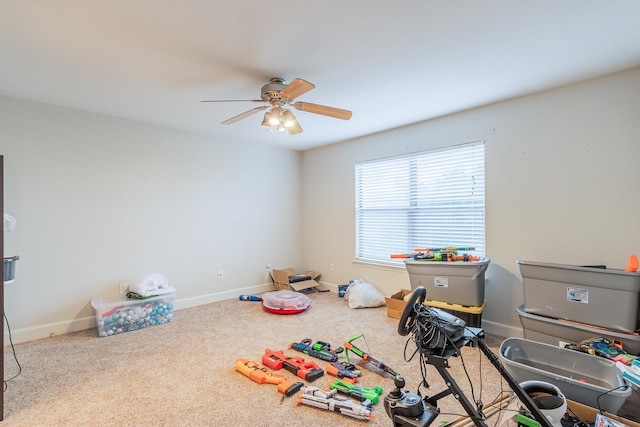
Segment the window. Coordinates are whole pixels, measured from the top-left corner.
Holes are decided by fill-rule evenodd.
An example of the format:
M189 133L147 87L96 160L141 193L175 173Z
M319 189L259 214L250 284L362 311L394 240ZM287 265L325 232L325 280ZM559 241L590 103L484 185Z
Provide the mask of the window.
M476 250L469 253L484 255L485 243L484 141L472 143L396 157L356 163L355 168L355 183L356 261L371 262L378 264L401 265L403 260L390 258L391 254L410 254L417 248L450 246L467 247L472 246Z

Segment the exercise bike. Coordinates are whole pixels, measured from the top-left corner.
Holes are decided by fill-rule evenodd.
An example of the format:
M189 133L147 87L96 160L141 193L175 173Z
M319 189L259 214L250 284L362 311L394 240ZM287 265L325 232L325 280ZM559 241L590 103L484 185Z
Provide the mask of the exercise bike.
M401 316L398 327L398 333L402 336L412 335L421 357L426 359L426 363L435 367L447 386L447 388L432 396L422 397L415 393L403 390L406 381L401 377L395 377L395 388L384 399L385 411L393 422L394 427L427 427L435 420L439 412L437 405L438 400L447 396L453 394L477 427L487 427L485 415L471 403L449 372L448 359L452 356L458 356L460 348L467 345L477 345L498 371L534 419L543 427L553 427L549 420L529 395L504 368L500 361L484 342L484 331L480 328L467 327L461 319L449 313L424 305L427 290L423 287L418 287L414 291Z

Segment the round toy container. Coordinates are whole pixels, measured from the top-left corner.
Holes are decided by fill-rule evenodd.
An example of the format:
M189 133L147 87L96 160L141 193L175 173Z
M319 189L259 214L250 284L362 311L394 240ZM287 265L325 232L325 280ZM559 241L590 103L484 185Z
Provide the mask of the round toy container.
M263 299L262 303L265 310L275 314L295 314L303 312L309 308L311 303L310 299L302 293L288 290L279 290L281 291L267 292L263 295Z

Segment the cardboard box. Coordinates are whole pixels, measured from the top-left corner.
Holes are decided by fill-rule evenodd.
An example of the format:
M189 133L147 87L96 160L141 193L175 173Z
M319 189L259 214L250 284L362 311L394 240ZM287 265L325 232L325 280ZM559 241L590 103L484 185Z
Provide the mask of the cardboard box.
M387 315L392 318L400 318L405 307L407 303L404 298L408 295L413 291L404 289L395 293L390 297L386 297Z
M567 399L567 404L569 409L573 411L583 422L592 423L595 421L596 415L599 411L596 409L580 403ZM606 416L615 420L623 423L631 427L640 427L640 423L621 417L612 414L606 413Z
M289 290L300 291L313 288L319 285L318 281L320 274L316 272L309 271L299 274L292 268L288 268L284 269L272 269L271 276L276 290ZM295 276L302 275L310 277L309 279L300 281L295 281Z
M593 424L597 415L599 410L577 402L567 399L567 413L577 416L583 422ZM505 416L504 408L500 405L504 398L498 398L495 404L488 404L484 411L487 416L487 421L491 421L493 417L497 415L501 417ZM455 420L443 425L446 427L465 427L473 424L468 416L463 416ZM630 427L640 427L638 422L612 414L604 413L607 417L620 422ZM515 424L515 414L510 421L506 425L511 426Z

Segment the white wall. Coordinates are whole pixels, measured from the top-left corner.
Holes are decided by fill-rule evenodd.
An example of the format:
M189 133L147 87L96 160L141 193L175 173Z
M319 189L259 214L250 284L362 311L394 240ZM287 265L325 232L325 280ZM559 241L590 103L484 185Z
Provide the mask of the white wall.
M267 146L215 140L205 136L111 117L8 98L0 96L0 154L4 156L4 207L17 221L15 230L5 234L5 255L19 255L14 283L5 287L5 311L12 329L14 343L94 326L94 313L89 301L95 296L117 295L120 282L133 280L148 273L163 273L176 289L177 308L228 298L236 298L239 293L263 290L269 281L264 267L267 260L274 266L303 268L299 238L301 230L301 209L297 208L301 195L301 153ZM224 279L217 278L218 269L224 269Z
M119 283L153 272L163 273L177 289L177 309L267 289L266 264L321 271L323 282L336 285L358 277L374 283L387 295L410 285L407 273L354 265L354 162L483 139L486 144L487 254L491 259L483 324L488 331L518 335L520 324L514 308L522 303L522 287L515 260L520 259L582 264L605 264L612 268L623 268L630 253L640 253L640 201L637 188L640 181L640 68L626 72L457 114L300 154L279 148L216 140L206 136L116 118L8 98L0 96L0 151L5 163L5 210L17 218L16 230L5 234L5 255L18 254L16 282L5 287L5 309L16 342L92 327L94 314L89 304L92 297L117 294ZM225 278L217 279L217 270L224 269Z
M379 134L305 152L303 156L304 228L304 264L323 272L323 280L334 284L345 283L352 278L362 278L376 285L387 295L410 286L407 272L363 267L354 264L354 162L374 159L478 140L485 140L486 166L486 255L492 260L487 273L488 283L485 294L488 304L483 314L483 325L487 331L510 335L521 335L520 322L514 308L523 303L522 286L516 263L517 259L574 264L605 264L610 268L624 268L630 254L640 254L640 68L546 92L488 106Z

